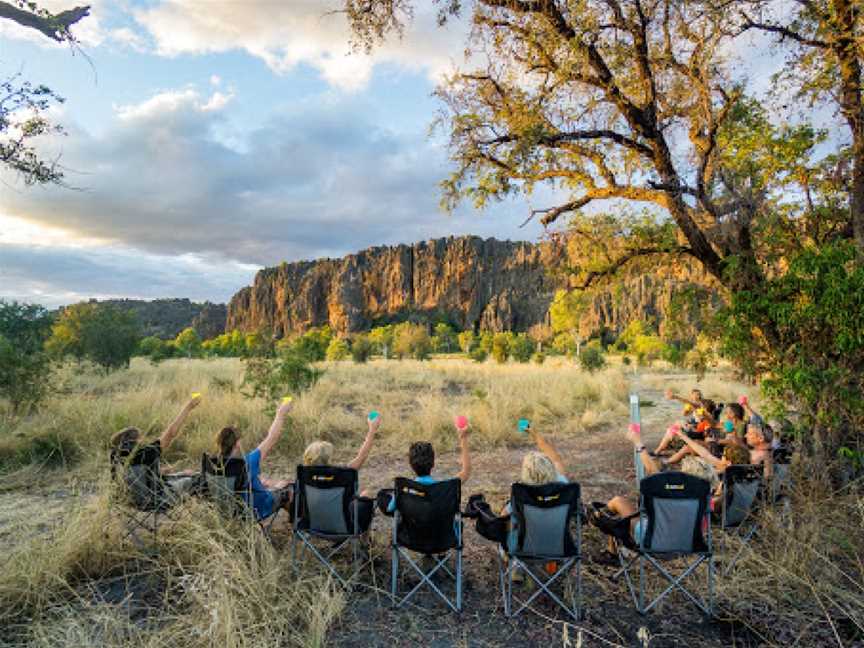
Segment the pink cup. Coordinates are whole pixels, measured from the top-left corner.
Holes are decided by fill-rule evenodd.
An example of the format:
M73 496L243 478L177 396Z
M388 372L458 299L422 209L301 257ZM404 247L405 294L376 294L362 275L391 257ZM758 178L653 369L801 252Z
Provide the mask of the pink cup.
M458 429L463 430L468 427L468 421L467 417L463 415L460 415L455 417L454 421L455 425Z
M628 429L632 432L636 434L640 434L641 432L641 425L638 423L630 423Z
M746 395L743 395L739 397L738 402L741 406L744 406L748 404L748 399Z

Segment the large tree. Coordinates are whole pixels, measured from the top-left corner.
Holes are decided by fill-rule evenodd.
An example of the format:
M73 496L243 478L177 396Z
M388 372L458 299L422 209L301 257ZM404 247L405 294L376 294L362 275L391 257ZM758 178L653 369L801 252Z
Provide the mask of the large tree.
M677 263L700 266L729 302L728 325L720 334L736 337L727 347L748 358L734 358L755 374L778 371L789 377L773 395L799 411L806 426L810 412L839 411L844 422L857 421L862 408L848 399L838 404L837 393L861 392L864 346L860 341L840 349L801 344L807 327L788 327L790 311L806 320L813 295L806 280L785 281L790 267L811 269L826 259L845 259L843 282L855 283L861 256L848 257L848 242L859 229L851 208L857 199L841 179L845 152L828 134L805 123L778 124L742 82L734 67L746 62L733 57L744 1L616 0L440 0L441 20L463 11L471 11L470 69L459 71L436 90L444 106L438 122L449 133L454 172L443 184L447 207L466 198L478 205L516 193L529 194L541 183L553 186L562 201L530 213L547 226L569 218L570 253L567 266L574 288L590 288L623 271L650 269ZM359 45L372 46L411 18L412 0L345 0L344 8ZM811 61L820 65L820 78L825 84L843 63L825 56L822 46L813 44ZM842 326L823 323L822 330L843 332L858 314L843 311ZM818 375L801 382L800 366L818 368ZM838 353L844 353L842 385L837 382ZM853 438L841 431L828 445ZM789 349L808 349L790 361ZM836 36L820 32L820 38L838 42ZM807 8L816 0L798 0ZM860 109L860 97L848 103Z
M737 25L739 31L760 31L775 37L778 45L788 53L788 61L777 78L789 82L800 97L836 106L847 124L851 138L851 146L848 152L851 162L849 186L851 219L850 226L859 249L864 251L864 104L862 100L862 68L864 62L864 7L859 0L798 0L790 3L777 0L737 0L730 8L739 12ZM728 24L730 6L725 2L720 5L718 19Z

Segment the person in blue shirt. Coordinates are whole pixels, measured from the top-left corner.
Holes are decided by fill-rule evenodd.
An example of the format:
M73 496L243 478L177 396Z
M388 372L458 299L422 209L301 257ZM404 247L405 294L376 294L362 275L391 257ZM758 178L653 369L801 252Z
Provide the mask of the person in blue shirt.
M225 459L232 457L244 457L246 464L251 504L258 519L269 517L279 508L290 510L293 493L293 484L288 480L277 480L261 477L262 464L282 435L285 420L290 409L290 403L283 403L279 408L264 440L253 451L243 454L240 433L233 427L224 427L217 436L217 447L219 455Z
M409 448L408 459L411 467L415 474L415 481L427 485L436 483L438 480L431 474L435 464L435 453L432 444L427 441L413 442ZM455 476L460 479L463 485L468 481L471 473L471 460L468 442L468 432L469 428L466 424L463 428L456 427L460 446L460 459L461 471ZM395 511L395 497L391 497L387 510L388 514Z

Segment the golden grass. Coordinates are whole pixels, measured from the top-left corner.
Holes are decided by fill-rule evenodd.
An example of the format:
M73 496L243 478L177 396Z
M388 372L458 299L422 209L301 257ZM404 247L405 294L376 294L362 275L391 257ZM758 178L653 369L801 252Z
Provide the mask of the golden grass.
M528 417L537 428L547 432L573 434L603 426L626 413L627 380L621 370L612 368L590 375L570 361L553 359L544 365L476 363L453 359L423 362L377 360L361 366L350 362L321 363L326 372L317 386L295 399L288 426L274 456L295 460L309 441L319 438L333 442L338 449L350 453L365 430L365 413L374 408L383 415L379 446L403 449L408 441L422 439L434 441L445 450L454 446L451 421L456 413L468 415L474 437L488 446L518 442L513 433L517 418ZM0 464L12 465L21 447L40 441L39 447L60 445L62 452L104 464L108 439L120 428L133 424L152 436L158 435L193 391L203 392L203 402L191 415L166 459L192 467L199 465L201 452L212 450L214 434L228 423L242 430L246 447L252 447L264 436L270 422L264 401L248 399L240 393L243 365L238 359L172 360L156 366L137 358L129 370L108 375L79 371L72 365L63 369L61 388L32 416L16 425L13 435L0 436Z
M325 646L326 631L343 606L343 594L334 590L325 578L305 572L299 577L290 564L289 553L274 549L255 526L224 519L208 505L190 500L173 513L176 520L164 526L154 551L143 551L122 538L122 520L104 493L65 517L48 538L40 537L21 543L0 562L0 623L6 629L4 640L30 646L207 646L256 647L273 645L307 647ZM114 582L113 601L104 598Z

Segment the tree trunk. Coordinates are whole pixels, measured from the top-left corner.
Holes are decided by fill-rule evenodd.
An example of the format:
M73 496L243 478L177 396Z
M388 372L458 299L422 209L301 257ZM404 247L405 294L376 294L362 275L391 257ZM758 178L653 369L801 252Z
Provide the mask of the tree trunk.
M841 82L840 93L840 102L841 110L850 128L852 136L852 155L853 161L850 205L852 230L856 245L860 251L864 252L864 110L861 93L861 63L858 56L858 48L855 41L855 9L849 0L833 0L832 5L838 36L833 42L833 48L839 62Z

